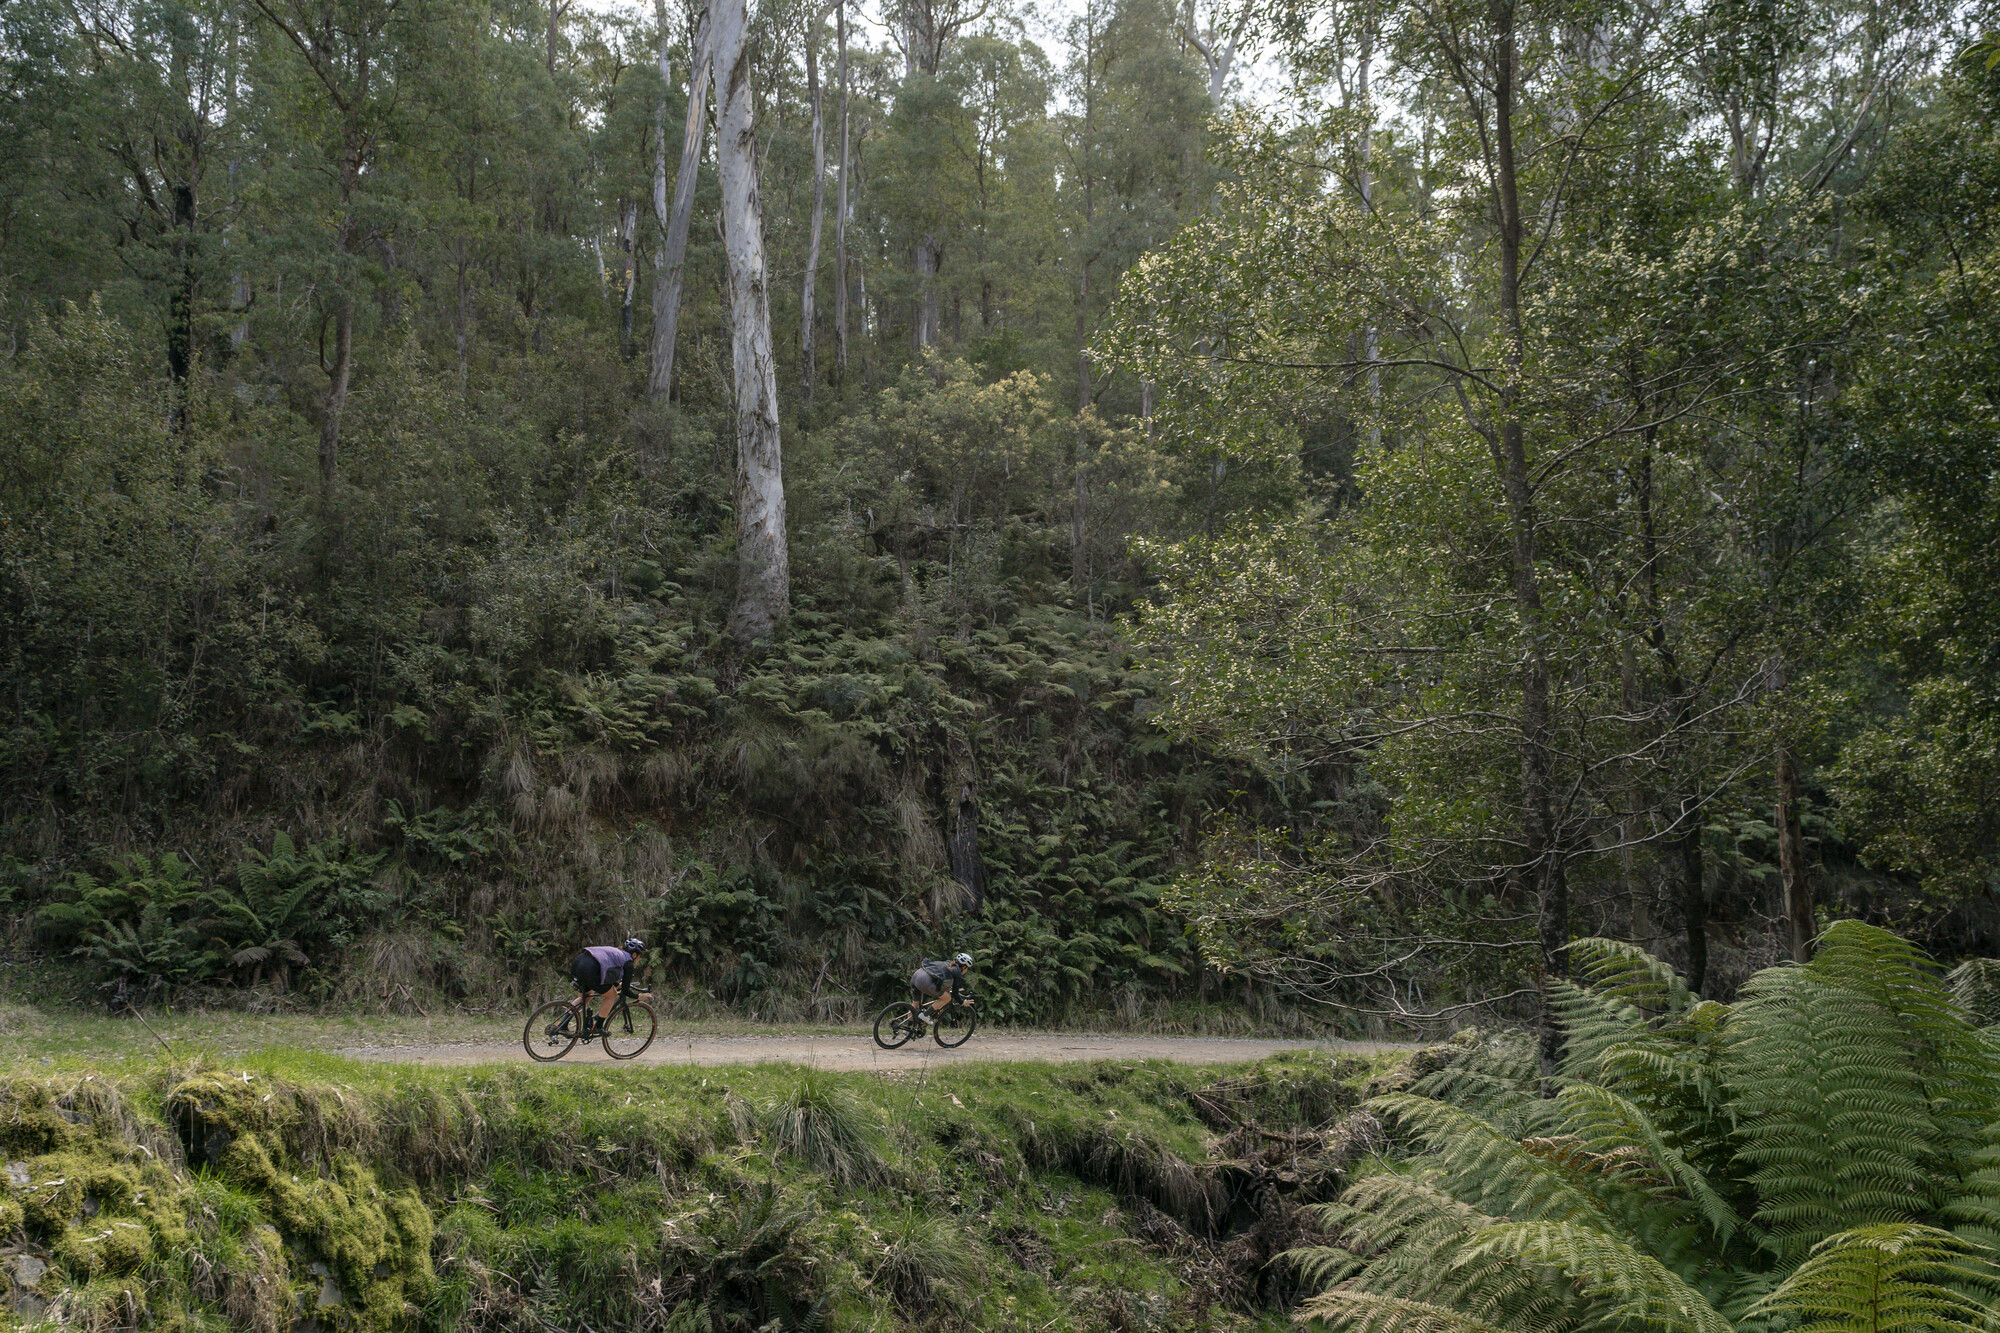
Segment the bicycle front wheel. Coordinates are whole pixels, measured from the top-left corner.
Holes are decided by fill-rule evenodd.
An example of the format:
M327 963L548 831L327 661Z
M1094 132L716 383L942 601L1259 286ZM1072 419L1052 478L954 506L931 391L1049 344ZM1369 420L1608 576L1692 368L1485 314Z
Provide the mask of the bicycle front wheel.
M558 1000L547 1003L532 1012L523 1030L523 1047L530 1058L543 1063L560 1059L574 1047L580 1035L572 1003Z
M875 1021L873 1032L876 1043L884 1049L895 1049L907 1043L915 1034L913 1026L915 1007L910 1001L899 1001L888 1006L880 1013Z
M647 1003L634 1001L623 1005L610 1016L608 1025L602 1034L602 1042L605 1053L615 1059L631 1059L643 1052L654 1040L657 1024L655 1012Z
M938 1016L934 1031L934 1038L940 1047L952 1049L962 1045L974 1033L977 1018L976 1009L966 1004L950 1004Z

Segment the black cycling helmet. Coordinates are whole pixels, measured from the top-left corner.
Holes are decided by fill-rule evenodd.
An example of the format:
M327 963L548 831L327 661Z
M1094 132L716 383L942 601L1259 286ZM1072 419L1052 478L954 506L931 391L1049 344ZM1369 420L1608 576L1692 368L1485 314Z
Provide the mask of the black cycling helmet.
M646 947L643 941L635 937L626 939L622 946L625 952L635 955L645 953Z

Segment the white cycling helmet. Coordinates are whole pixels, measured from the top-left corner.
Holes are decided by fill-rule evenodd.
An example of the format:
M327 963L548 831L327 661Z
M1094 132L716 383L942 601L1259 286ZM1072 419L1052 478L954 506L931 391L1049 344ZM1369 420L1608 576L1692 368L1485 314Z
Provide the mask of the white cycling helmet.
M967 953L961 952L956 955L954 960L956 964L962 968L972 967L974 959Z

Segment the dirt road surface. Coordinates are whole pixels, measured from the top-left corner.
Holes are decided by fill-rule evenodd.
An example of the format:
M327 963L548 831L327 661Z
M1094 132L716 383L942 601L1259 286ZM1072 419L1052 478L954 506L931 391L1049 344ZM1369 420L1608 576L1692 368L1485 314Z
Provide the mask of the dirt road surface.
M782 1062L842 1071L919 1072L955 1063L986 1061L1031 1061L1060 1062L1163 1059L1192 1064L1215 1064L1256 1060L1281 1051L1313 1049L1361 1055L1410 1048L1396 1043L1035 1033L977 1034L958 1050L943 1050L928 1040L891 1051L878 1048L866 1031L800 1035L663 1035L633 1061L613 1061L594 1045L579 1046L553 1067L584 1065L730 1065ZM485 1044L358 1047L339 1052L350 1057L393 1062L458 1065L530 1062L518 1042L510 1045Z

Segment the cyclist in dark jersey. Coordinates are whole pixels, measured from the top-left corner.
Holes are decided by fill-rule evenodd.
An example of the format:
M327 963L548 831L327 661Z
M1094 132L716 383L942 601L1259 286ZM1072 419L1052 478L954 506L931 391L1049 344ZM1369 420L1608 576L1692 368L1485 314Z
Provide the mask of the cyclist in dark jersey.
M959 999L959 986L968 980L974 961L969 954L961 952L950 962L925 960L911 978L912 989L933 1002L918 1005L926 1020L934 1022L936 1017L948 1004Z
M591 1031L602 1026L612 1007L620 988L631 986L636 965L647 948L642 940L630 938L621 946L590 946L581 951L572 962L571 979L586 998L601 991L603 996Z

